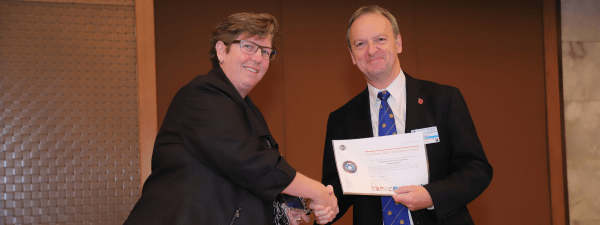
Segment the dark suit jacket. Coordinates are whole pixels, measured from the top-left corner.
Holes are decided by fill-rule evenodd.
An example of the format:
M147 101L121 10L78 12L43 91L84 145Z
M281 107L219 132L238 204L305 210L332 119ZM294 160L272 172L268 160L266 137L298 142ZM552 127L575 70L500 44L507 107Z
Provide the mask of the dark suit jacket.
M220 68L215 68L206 75L197 77L178 91L172 102L156 139L152 159L152 172L144 185L142 195L124 224L273 224L273 199L291 183L297 173L278 152L278 145L272 137L263 116L248 97L243 99Z
M405 132L410 134L411 130L436 126L440 137L440 142L426 145L429 167L429 184L424 186L431 196L435 209L431 210L425 209L411 212L412 219L415 224L474 224L466 206L486 189L492 178L492 167L488 162L468 110L465 100L457 88L423 80L419 80L406 75L406 123ZM369 103L368 89L366 89L339 109L331 113L328 120L323 163L323 184L330 184L334 187L340 210L336 220L345 214L350 206L354 206L354 212L353 217L355 225L382 225L382 209L380 197L351 195L343 195L333 153L332 140L338 140L373 137ZM419 105L419 99L423 99L423 103Z

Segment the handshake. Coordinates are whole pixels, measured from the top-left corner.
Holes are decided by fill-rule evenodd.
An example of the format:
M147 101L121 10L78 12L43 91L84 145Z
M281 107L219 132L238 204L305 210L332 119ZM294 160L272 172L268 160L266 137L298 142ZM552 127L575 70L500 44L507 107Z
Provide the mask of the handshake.
M318 224L325 224L332 221L339 211L337 204L337 198L335 197L333 187L329 184L327 187L327 194L310 199L308 203L306 202L304 198L286 195L282 195L283 201L282 205L285 210L286 218L290 225L298 225L303 222L308 223L310 220L309 216L311 212L314 212L315 220Z

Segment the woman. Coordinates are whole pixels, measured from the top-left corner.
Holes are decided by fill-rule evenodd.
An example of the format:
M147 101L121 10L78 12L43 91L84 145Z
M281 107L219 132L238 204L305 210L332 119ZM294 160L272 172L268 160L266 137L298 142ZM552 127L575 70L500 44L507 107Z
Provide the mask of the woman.
M218 25L212 34L210 56L214 68L206 75L198 76L178 91L172 102L156 139L152 159L152 173L144 184L142 195L124 224L273 224L278 203L273 200L281 193L312 199L310 207L316 210L315 215L319 224L331 221L338 212L337 203L332 189L295 171L278 152L277 142L272 138L262 114L247 95L263 77L276 53L272 46L273 38L278 28L275 18L268 14L237 13L230 16ZM295 224L308 219L305 215L294 213L290 222Z

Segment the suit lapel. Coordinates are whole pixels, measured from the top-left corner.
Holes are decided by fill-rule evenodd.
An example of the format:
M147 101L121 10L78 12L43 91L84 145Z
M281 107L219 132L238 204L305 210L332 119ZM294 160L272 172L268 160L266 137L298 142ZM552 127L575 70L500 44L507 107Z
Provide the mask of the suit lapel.
M373 137L373 131L370 112L370 106L368 88L366 88L363 92L359 94L358 98L355 99L357 104L356 115L358 118L352 122L356 128L356 130L360 132L356 138L360 138Z
M405 133L410 133L414 129L418 129L425 111L428 96L426 92L420 91L423 87L418 80L412 77L405 73L406 77L406 120Z

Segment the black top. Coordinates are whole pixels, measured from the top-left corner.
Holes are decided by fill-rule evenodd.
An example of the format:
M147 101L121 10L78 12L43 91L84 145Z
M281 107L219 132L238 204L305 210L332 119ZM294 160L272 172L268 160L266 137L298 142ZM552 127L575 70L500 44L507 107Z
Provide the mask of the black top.
M221 69L217 66L206 75L198 76L179 90L171 103L155 142L152 159L152 172L144 185L142 195L124 224L273 224L273 199L290 184L295 177L296 172L279 153L277 143L273 138L261 113L248 96L243 99Z

